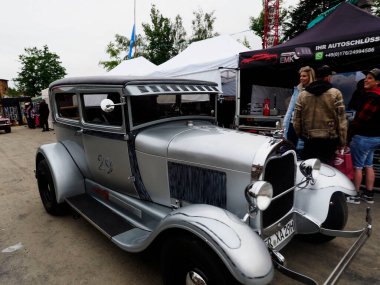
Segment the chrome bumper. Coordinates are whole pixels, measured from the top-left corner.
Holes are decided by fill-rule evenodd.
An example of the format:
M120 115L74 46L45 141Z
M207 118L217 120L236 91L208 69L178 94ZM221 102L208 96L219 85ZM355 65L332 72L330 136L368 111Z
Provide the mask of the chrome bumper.
M321 228L320 233L331 236L340 237L353 238L357 237L356 241L353 244L350 248L342 258L326 280L323 284L326 285L332 285L336 283L343 272L370 236L372 229L372 222L371 211L369 206L366 211L366 219L367 225L363 229L355 231L340 231ZM304 284L315 285L319 284L313 279L309 277L298 272L296 272L284 266L285 259L278 251L272 250L271 252L273 263L275 268L283 274L295 280Z

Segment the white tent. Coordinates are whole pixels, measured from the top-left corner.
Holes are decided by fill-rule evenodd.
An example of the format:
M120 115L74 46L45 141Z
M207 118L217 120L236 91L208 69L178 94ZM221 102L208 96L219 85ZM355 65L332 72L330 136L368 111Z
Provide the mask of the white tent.
M240 52L251 50L229 36L223 35L192 43L183 51L174 57L158 66L152 63L143 57L139 57L124 61L106 74L111 75L128 75L143 76L172 77L192 79L197 79L215 82L222 88L222 83L228 85L235 85L234 79L236 75L236 71L230 70L238 67L238 56ZM230 88L230 90L235 90L235 88ZM228 95L236 95L234 94L225 94Z
M138 57L132 59L123 61L117 66L108 72L107 75L121 75L142 76L148 74L155 71L157 69L157 65L154 64L150 62L150 61L143 57Z
M234 77L235 73L227 69L233 69L238 67L238 56L240 52L248 51L249 49L229 36L218 36L216 37L192 43L183 51L163 64L159 65L155 71L149 74L153 76L176 77L192 79L198 79L216 82L221 88L222 82L222 77L226 77L227 81L231 81L231 76Z

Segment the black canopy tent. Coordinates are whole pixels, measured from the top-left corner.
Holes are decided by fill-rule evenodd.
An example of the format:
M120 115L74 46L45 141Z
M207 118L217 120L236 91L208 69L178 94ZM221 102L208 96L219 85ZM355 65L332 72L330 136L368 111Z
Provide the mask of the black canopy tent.
M329 15L325 19L296 37L275 47L263 50L258 50L240 53L239 59L240 77L242 92L253 84L268 86L286 87L291 88L298 83L298 76L297 71L301 66L308 65L315 67L324 64L328 64L338 72L348 72L368 69L380 65L380 18L372 15L356 6L346 3L342 3Z
M291 95L293 87L297 85L299 81L298 69L306 65L316 68L327 63L338 73L344 73L368 70L374 67L380 67L380 18L373 15L357 7L347 3L342 3L322 21L298 36L278 46L263 50L258 50L240 53L239 58L240 77L239 92L237 98L235 125L240 129L255 132L269 133L276 128L275 122L282 126L283 115L286 109L277 116L265 116L255 115L253 105L257 102L262 103L263 99L262 95L276 99L273 93L279 92L274 88L281 88L289 91L284 97ZM379 189L380 172L375 170L376 179L375 188ZM380 152L380 148L375 156L374 163L378 170L380 162L377 158ZM277 101L281 100L277 94Z

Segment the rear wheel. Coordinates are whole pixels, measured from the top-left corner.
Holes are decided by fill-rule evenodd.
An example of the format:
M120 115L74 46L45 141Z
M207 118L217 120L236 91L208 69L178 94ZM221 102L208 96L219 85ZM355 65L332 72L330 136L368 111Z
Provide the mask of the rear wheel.
M58 204L56 198L55 189L50 169L46 161L47 160L43 160L38 163L37 170L37 179L40 196L45 209L49 214L57 216L63 215L67 212L67 208L66 204L62 203L63 204Z
M344 194L340 192L335 192L332 196L330 200L329 211L325 222L320 226L327 229L338 230L343 230L347 222L348 214L348 210L346 200ZM304 240L315 243L322 243L327 242L335 238L334 236L329 236L318 233L316 234L307 235L303 235L300 237Z
M11 127L7 127L6 129L5 127L5 132L8 133L12 132L11 131Z
M192 285L196 284L205 285L242 285L238 282L232 276L218 257L206 244L197 238L189 235L180 234L180 235L171 238L164 244L161 255L161 267L163 279L165 285Z

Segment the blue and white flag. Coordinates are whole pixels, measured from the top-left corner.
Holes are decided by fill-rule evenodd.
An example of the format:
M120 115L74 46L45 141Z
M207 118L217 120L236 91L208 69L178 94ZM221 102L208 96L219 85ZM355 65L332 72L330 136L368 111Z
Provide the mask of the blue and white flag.
M135 26L134 24L132 31L131 39L130 40L130 44L128 56L128 59L131 59L132 58L132 54L133 48L135 41Z

